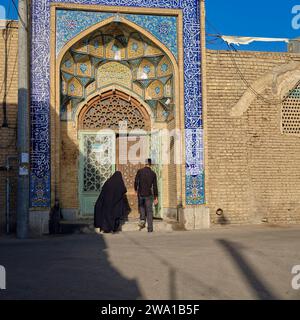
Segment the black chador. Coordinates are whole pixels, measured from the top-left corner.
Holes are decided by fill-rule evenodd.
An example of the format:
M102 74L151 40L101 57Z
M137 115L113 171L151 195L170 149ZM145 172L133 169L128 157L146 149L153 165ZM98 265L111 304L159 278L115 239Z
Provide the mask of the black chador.
M96 202L94 210L94 224L95 228L100 228L101 231L108 232L114 232L118 231L120 225L120 221L124 216L124 211L126 210L124 198L127 190L123 180L122 175L120 171L116 171L105 183L99 196Z

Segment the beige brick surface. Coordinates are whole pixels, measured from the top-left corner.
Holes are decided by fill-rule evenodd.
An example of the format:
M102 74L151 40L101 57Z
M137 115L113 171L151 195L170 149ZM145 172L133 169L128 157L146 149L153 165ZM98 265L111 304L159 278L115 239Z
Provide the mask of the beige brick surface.
M224 221L237 224L258 223L265 219L272 223L300 223L300 141L298 136L281 135L280 126L280 105L267 104L257 98L241 117L231 117L229 113L231 109L239 100L247 89L247 85L237 70L236 64L248 83L252 83L273 70L273 68L294 61L300 61L300 55L285 53L244 52L233 53L232 57L228 52L207 50L206 59L206 84L207 102L204 121L206 121L206 197L211 216L211 223L224 223ZM0 128L0 166L5 165L6 156L16 156L17 86L18 82L17 65L17 29L10 29L7 43L9 53L7 87L7 111L9 128ZM78 208L77 184L78 170L77 166L78 148L77 133L70 123L61 125L61 168L60 173L61 183L59 187L63 208ZM176 189L179 190L180 182L176 180L175 165L170 165L164 176L165 187L164 206L176 209ZM0 77L1 81L0 100L0 125L4 117L2 109L4 94L4 55L5 43L1 33L0 40ZM4 232L5 214L5 184L6 174L0 173L0 234ZM13 197L11 202L14 222L15 220L16 170L9 173L13 183ZM223 208L225 217L220 220L215 213L218 208ZM267 89L262 95L267 99L273 99L271 91Z
M7 157L10 156L16 156L16 130L17 108L18 82L18 59L17 55L18 51L18 34L17 23L10 23L9 28L5 30L0 30L0 166L5 166ZM11 163L14 169L8 174L2 171L0 173L0 236L5 230L5 215L6 203L5 198L6 196L5 187L6 180L8 176L12 184L11 189L13 195L10 203L12 215L12 226L15 227L15 207L16 203L15 199L16 191L16 162L12 161ZM6 92L6 108L7 112L8 128L3 128L3 104L5 97ZM7 78L4 80L5 68L5 47L8 53L7 66Z
M222 222L215 213L218 208L222 208L224 212L226 221L233 223L259 223L265 218L272 223L300 223L300 137L281 134L280 121L281 105L268 104L257 98L243 115L237 118L231 117L229 113L231 109L239 100L247 88L236 67L236 64L249 84L272 71L274 67L294 61L300 61L300 55L284 53L242 52L231 53L224 51L215 51L207 50L207 117L206 121L207 129L207 156L206 171L208 175L207 186L208 191L206 195L211 214L212 223ZM265 90L263 96L268 100L274 100L271 90Z

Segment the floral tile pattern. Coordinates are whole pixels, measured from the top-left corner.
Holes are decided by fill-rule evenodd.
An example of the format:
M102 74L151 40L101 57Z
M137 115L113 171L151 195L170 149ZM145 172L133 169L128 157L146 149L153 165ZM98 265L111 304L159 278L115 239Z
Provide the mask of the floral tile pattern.
M50 136L50 10L51 2L93 5L123 6L132 7L180 9L183 13L183 36L184 58L184 93L186 156L186 204L191 205L204 204L204 182L202 112L201 68L200 21L200 0L195 0L75 0L31 0L32 27L31 52L31 88L30 97L31 119L31 165L30 188L30 207L50 207L51 190L50 147L51 143ZM148 25L149 30L157 37L161 34L168 34L170 25L162 23L159 28L151 31L152 26ZM69 21L69 28L76 30L76 22Z
M88 11L66 10L57 10L56 15L56 28L57 32L56 43L56 54L58 55L63 46L70 40L76 36L81 32L87 29L93 25L102 21L116 15L113 13L98 12ZM170 16L138 15L129 14L118 14L119 16L131 21L153 34L154 36L169 48L176 58L178 54L177 49L177 18Z

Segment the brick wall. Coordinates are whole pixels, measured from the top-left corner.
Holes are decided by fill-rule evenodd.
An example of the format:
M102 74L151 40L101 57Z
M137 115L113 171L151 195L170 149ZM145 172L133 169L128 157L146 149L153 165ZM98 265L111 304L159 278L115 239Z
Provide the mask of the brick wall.
M7 30L0 30L0 166L6 166L6 161L8 156L16 156L16 133L17 111L18 79L18 62L17 58L18 46L18 31L16 22L11 22ZM16 160L11 160L13 170L8 173L0 170L0 236L5 230L6 190L6 179L10 177L12 198L11 198L10 202L12 218L12 228L15 229L16 191ZM2 127L4 118L3 105L5 98L5 92L6 94L6 104L8 127ZM7 79L4 78L5 70L5 48L7 48L8 55L7 64Z
M78 128L70 121L68 122L61 122L60 133L61 142L60 155L60 164L61 168L59 173L60 181L58 185L59 191L59 196L61 203L63 209L79 209L78 188L79 153ZM174 164L174 155L172 152L171 157L172 162L171 165L162 165L162 180L163 188L162 192L163 196L162 203L162 207L176 209L177 205L177 190L180 186L177 180L176 173L180 169L179 165ZM175 128L175 120L169 123L168 129L171 130Z
M269 222L280 223L300 222L300 140L298 136L282 135L280 129L280 106L266 104L257 98L241 117L233 118L229 113L248 87L238 73L231 57L228 52L207 50L207 84L206 135L207 142L206 157L206 196L213 223L259 223L263 218L268 218ZM7 156L16 156L17 77L17 24L13 23L9 30L7 43L9 52L7 86L7 115L9 128L2 128L3 114L5 55L5 43L1 29L0 38L0 167L5 165ZM300 55L284 53L270 53L239 52L233 53L236 63L247 81L251 83L271 71L277 66L286 64L293 60L300 61ZM76 134L72 129L62 126L61 138L66 143L62 151L66 153L62 163L64 168L61 172L62 185L58 188L71 191L61 196L64 207L78 207L77 190L77 165L68 166L71 159L76 165ZM5 222L5 189L6 173L0 171L0 234L4 232ZM171 207L176 202L174 188L177 183L171 183L176 179L173 166L169 171L166 204ZM12 209L13 221L15 223L16 169L9 173L12 183L12 192L13 196L10 202ZM223 208L225 218L220 219L214 214L218 208ZM267 90L262 94L269 99L273 99L271 92ZM70 178L72 187L65 185L66 180L70 183ZM14 170L17 162L12 162Z
M61 122L61 159L60 166L61 164L60 173L60 199L62 208L69 208L77 209L79 208L78 189L78 181L79 159L79 145L77 137L77 129L72 122Z
M257 97L241 117L230 117L230 110L239 100L247 88L246 82L241 79L234 62L235 61L243 76L250 84L272 70L277 66L286 64L292 61L300 61L300 55L284 53L242 52L231 53L224 51L217 51L207 50L207 90L206 129L207 147L206 170L207 180L206 195L211 214L211 222L216 223L259 223L265 218L271 223L300 223L300 137L281 134L280 122L281 106L274 104L268 104ZM271 90L267 88L262 95L268 100L274 100ZM224 217L218 217L215 213L218 208L223 209Z

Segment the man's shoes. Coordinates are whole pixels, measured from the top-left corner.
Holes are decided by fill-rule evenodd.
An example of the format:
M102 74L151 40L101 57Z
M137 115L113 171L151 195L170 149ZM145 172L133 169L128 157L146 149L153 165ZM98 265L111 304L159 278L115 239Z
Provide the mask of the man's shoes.
M145 229L145 222L144 221L140 221L138 225L139 227L140 232L144 227Z
M96 234L101 234L101 232L100 228L96 228L94 229Z
M148 233L152 233L154 231L152 230L148 230Z

